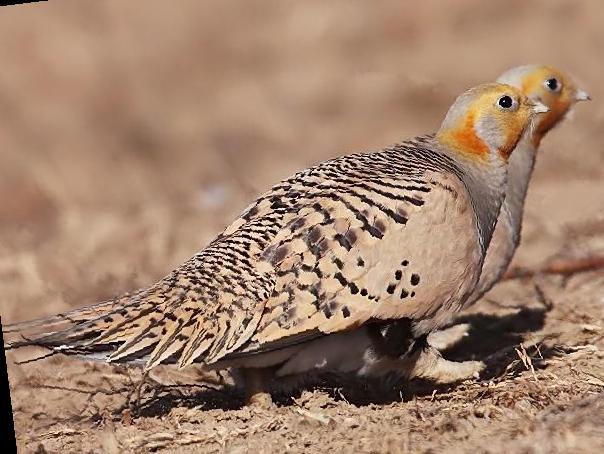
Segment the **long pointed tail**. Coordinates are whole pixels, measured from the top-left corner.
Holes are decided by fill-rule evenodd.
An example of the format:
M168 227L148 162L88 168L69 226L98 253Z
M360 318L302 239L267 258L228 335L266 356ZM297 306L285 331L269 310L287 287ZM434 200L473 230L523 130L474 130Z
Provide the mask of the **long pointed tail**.
M3 347L7 350L30 346L40 346L56 351L72 347L76 348L83 345L86 341L98 335L98 330L94 328L100 322L108 318L116 318L127 307L138 301L147 290L142 289L132 293L127 294L105 301L59 314L27 321L4 325L2 330L6 342Z

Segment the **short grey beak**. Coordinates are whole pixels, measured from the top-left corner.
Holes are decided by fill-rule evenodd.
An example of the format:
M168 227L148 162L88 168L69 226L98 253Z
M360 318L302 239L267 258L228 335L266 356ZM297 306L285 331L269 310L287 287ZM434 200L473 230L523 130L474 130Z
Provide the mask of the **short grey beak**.
M591 98L589 94L585 91L581 89L576 90L575 99L577 101L584 101L591 100Z
M544 104L538 101L533 101L532 108L533 112L537 114L541 113L545 113L549 111L549 108Z

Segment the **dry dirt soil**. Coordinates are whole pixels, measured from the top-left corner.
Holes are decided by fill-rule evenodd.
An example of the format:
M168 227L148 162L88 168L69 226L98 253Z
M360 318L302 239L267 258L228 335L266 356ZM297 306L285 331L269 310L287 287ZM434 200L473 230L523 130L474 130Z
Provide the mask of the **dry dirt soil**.
M492 79L511 66L532 62L549 62L571 72L594 97L544 140L527 203L523 240L513 265L536 270L553 258L576 259L604 253L604 1L332 1L122 1L66 0L0 8L0 312L5 323L67 310L152 283L202 247L265 188L301 168L339 154L377 148L417 134L434 131L452 99L466 87ZM327 381L322 386L278 397L279 406L270 412L243 407L240 394L195 370L159 369L140 387L141 371L56 357L23 366L13 362L33 352L7 352L17 441L22 452L311 452L536 452L604 452L604 270L595 270L563 276L544 274L502 282L470 313L459 315L472 326L470 334L448 357L484 359L489 367L479 380L445 388L412 382L384 392L377 384Z

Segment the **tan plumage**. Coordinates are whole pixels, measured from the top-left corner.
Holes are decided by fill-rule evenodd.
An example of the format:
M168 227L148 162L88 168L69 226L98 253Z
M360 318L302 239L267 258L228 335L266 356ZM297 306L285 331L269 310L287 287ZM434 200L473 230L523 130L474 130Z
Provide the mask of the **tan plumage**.
M576 102L590 99L587 93L577 87L570 77L552 66L527 65L510 69L501 75L496 81L514 86L531 99L542 102L550 109L547 113L538 117L529 132L523 136L509 160L506 192L494 233L485 258L478 284L463 306L468 307L476 302L499 281L507 269L519 244L524 203L540 143L544 136L563 119ZM391 372L404 376L419 376L441 382L448 382L470 378L483 368L484 364L474 361L456 363L442 359L436 350L427 345L416 364L406 358L393 358L376 350L369 333L355 333L354 347L346 351L347 359L329 357L323 363L324 369L337 368L346 363L347 372L355 372L361 375L381 375ZM429 339L430 345L437 345L437 337L442 338L439 343L445 342L439 350L452 345L465 336L469 327L455 326L444 332L433 333ZM391 336L397 327L393 325L381 328ZM432 368L423 367L428 362ZM321 350L320 346L313 346L316 350ZM394 335L395 339L399 340L399 336Z
M208 246L152 287L113 301L30 324L9 325L6 332L19 333L27 339L9 343L9 347L41 345L62 353L104 358L116 362L144 362L147 370L161 363L176 363L182 367L197 361L212 367L252 367L278 365L311 340L379 321L409 319L415 337L432 331L459 309L475 286L503 195L507 160L534 112L540 110L515 89L505 85L491 84L471 89L457 99L436 136L421 137L378 152L345 156L327 161L284 180L265 193Z

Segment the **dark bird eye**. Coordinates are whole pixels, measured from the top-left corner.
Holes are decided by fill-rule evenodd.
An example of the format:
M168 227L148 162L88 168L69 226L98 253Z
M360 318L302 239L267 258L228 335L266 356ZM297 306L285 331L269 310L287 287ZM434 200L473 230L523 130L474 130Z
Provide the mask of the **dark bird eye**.
M545 84L547 88L554 92L559 90L561 85L559 81L555 78L550 78L545 81Z
M503 95L505 96L500 97L498 101L498 105L502 108L507 109L511 108L513 104L513 101L511 97L507 95Z

